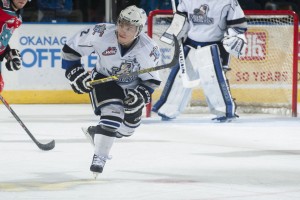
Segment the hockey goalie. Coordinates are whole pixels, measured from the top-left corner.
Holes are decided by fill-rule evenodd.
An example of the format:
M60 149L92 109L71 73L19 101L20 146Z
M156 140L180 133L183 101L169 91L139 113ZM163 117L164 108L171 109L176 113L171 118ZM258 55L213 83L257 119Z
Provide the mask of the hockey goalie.
M162 36L161 39L164 43L172 44L171 35L176 35L183 43L182 55L179 60L179 64L171 70L160 98L153 107L152 111L157 112L162 118L162 120L170 120L176 118L184 109L190 100L192 88L200 84L202 86L210 112L216 116L212 119L218 122L229 122L238 117L236 113L236 105L234 99L231 94L228 81L226 77L226 73L229 69L228 65L231 55L238 58L244 54L247 42L245 37L246 27L246 19L242 10L237 0L212 1L208 0L182 0L177 7L177 11L174 15L173 20L170 26Z

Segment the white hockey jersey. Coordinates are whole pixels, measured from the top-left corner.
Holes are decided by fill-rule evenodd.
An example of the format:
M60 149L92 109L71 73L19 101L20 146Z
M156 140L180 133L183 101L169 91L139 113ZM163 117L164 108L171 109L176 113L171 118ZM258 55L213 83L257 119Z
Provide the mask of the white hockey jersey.
M244 27L246 26L244 13L239 4L237 0L181 0L178 5L177 9L181 12L187 12L190 26L188 33L188 37L193 40L199 42L211 42L220 41L224 37L224 33L228 27L233 26L240 24L240 27Z
M154 41L149 38L145 33L141 33L135 42L127 52L122 57L121 52L121 47L117 40L116 27L114 24L97 24L97 25L86 28L80 31L68 40L66 44L77 52L82 56L87 56L94 52L99 58L96 67L96 71L106 76L111 76L113 75L127 73L147 68L151 68L156 66L160 58L160 53L159 48ZM137 77L129 77L123 80L118 81L119 85L124 88L134 88L142 81L152 80L160 82L159 73L156 71L142 74ZM155 84L146 84L153 89L156 87Z

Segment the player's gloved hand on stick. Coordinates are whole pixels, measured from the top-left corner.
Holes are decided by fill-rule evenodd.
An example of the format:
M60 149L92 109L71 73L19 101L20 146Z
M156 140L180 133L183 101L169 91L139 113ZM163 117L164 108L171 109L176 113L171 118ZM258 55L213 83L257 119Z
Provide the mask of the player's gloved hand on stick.
M124 112L127 114L135 113L136 112L142 108L151 101L151 95L147 88L141 84L134 89L128 89L127 92L127 96L124 100Z
M67 69L65 75L67 79L69 79L71 87L75 93L81 94L90 92L92 88L92 86L87 85L87 82L91 81L91 77L89 73L86 71L82 65L74 65L74 66Z
M9 50L5 56L6 60L7 60L5 64L6 68L10 71L15 71L20 69L21 67L21 56L18 50L16 49L13 49Z

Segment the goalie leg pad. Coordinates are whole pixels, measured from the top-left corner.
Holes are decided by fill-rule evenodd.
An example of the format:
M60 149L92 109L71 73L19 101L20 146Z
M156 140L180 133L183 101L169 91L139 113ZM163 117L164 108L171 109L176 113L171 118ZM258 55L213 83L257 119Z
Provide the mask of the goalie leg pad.
M192 88L200 85L200 76L198 70L198 65L202 63L196 63L198 62L196 56L196 51L198 50L191 46L185 46L186 58L185 60L186 64L185 82L183 82L184 87Z
M177 65L173 67L170 72L164 87L160 97L158 101L153 105L152 110L154 112L158 112L158 111L165 103L171 91L177 75L179 71L179 65Z
M179 72L179 66L177 66L173 68L172 69L160 98L154 105L152 111L157 112L159 116L160 116L164 119L172 119L177 117L184 109L190 100L192 91L191 88L187 88L183 87L181 74Z
M235 116L235 104L233 99L230 93L229 86L224 72L223 71L220 56L219 50L217 45L210 45L202 48L198 48L195 54L197 59L197 63L201 63L198 68L200 76L201 76L200 81L204 91L208 105L212 114L219 116L226 116L228 117Z
M159 100L155 103L152 109L153 112L156 112L165 119L172 119L177 117L184 109L188 103L191 97L192 90L189 88L185 88L182 83L182 79L181 74L179 71L179 65L177 65L172 68L167 80L164 88Z

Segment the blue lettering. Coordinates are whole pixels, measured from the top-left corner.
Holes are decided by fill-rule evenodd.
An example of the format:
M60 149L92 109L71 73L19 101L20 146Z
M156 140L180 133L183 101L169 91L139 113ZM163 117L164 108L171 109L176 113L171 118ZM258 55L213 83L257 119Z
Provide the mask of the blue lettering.
M41 68L49 68L49 67L53 68L57 67L61 68L61 49L59 48L52 49L44 48L33 49L31 48L26 48L21 51L22 63L23 67L26 68L30 68L34 67ZM95 55L89 55L86 60L84 58L83 63L87 68L91 68L95 67L97 60L98 57Z
M67 40L66 36L61 37L61 38L49 36L50 37L44 37L26 36L21 36L19 40L20 44L24 46L27 45L34 45L32 46L41 45L45 46L48 45L52 46L55 45L63 45L65 44Z
M32 37L28 37L27 44L28 45L32 45L30 44L34 45L33 38L34 40L34 36Z
M55 61L57 61L61 60L60 54L61 50L62 49L35 49L37 50L26 48L28 49L24 49L21 53L22 58L23 56L23 66L28 68L36 66L39 68L44 67L48 67L50 64L50 67L54 68L55 66ZM24 58L30 58L33 57L33 60L27 61L29 60Z
M20 40L20 44L22 45L26 45L27 41L27 38L25 37L21 37Z
M44 37L44 46L47 42L47 44L51 44L51 37L47 38L48 37Z
M62 37L60 40L60 44L62 44L62 45L66 44L67 38L66 37Z
M52 45L55 45L53 44L59 45L59 42L57 38L55 37L53 42Z
M53 67L54 69L55 65L55 60L59 60L62 58L60 56L56 56L55 53L60 53L61 52L60 49L49 49L51 56L51 67Z
M43 43L40 37L39 36L35 44L36 45L43 45Z
M46 60L49 58L46 56L41 55L49 50L45 49L36 49L36 51L38 55L39 58L38 63L38 67L42 67L42 60Z
M33 61L30 63L25 63L24 59L23 58L22 64L23 66L29 68L33 66L36 62L37 61L37 57L35 51L32 49L25 49L21 52L21 56L24 57L25 57L27 53L32 54L33 57Z

